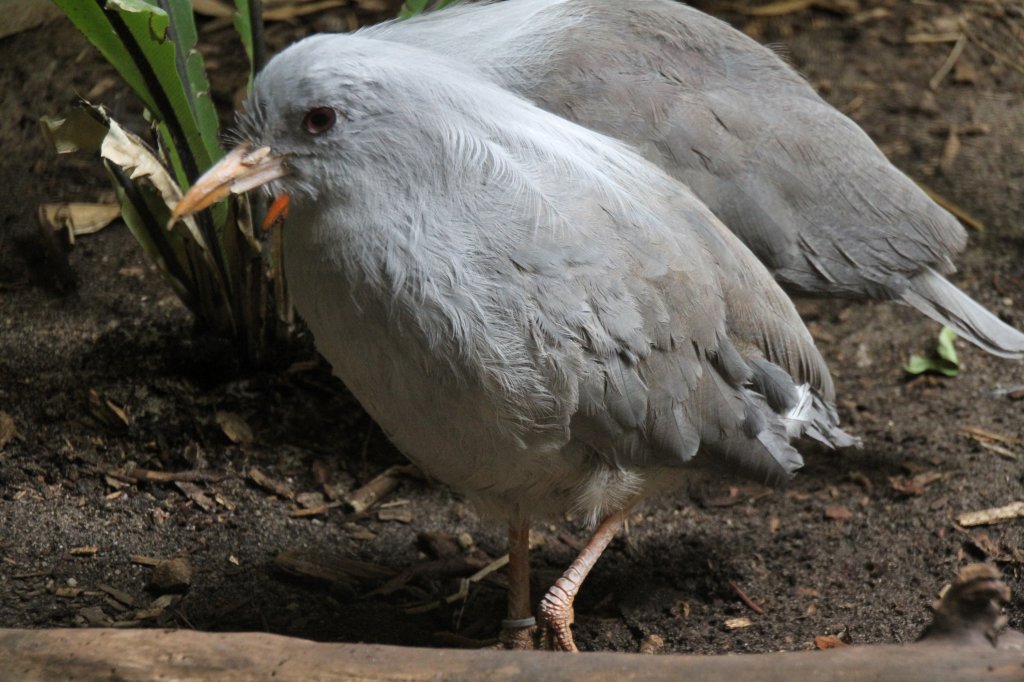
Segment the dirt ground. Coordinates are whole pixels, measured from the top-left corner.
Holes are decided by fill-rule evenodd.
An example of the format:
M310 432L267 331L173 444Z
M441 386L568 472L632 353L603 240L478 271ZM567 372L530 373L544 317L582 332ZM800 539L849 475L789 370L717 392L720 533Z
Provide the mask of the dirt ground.
M80 240L68 257L78 288L59 293L53 267L35 236L34 211L44 201L100 199L109 188L95 158L51 155L37 134L37 117L61 112L80 93L109 106L117 117L138 121L138 108L83 39L65 24L55 24L0 41L0 144L6 156L0 174L0 341L0 627L171 626L209 630L261 630L322 640L449 646L494 638L505 605L499 579L474 584L466 600L438 607L476 567L504 552L503 530L481 522L457 495L409 476L377 506L358 514L332 504L401 459L303 338L264 371L245 370L225 344L201 335L121 225ZM955 522L960 514L1023 500L1024 404L1005 392L1024 386L1024 364L992 358L960 342L962 372L957 378L910 377L901 369L909 354L928 350L939 326L897 305L805 302L800 307L836 375L843 419L864 442L864 449L832 453L805 448L808 465L785 491L726 481L648 503L600 561L577 601L576 632L581 649L635 651L649 634L664 638L662 651L713 653L815 648L815 637L833 634L855 644L912 640L928 620L928 606L961 565L980 558L995 562L1016 594L1008 609L1011 625L1024 629L1024 522L965 528ZM899 166L985 224L973 232L955 282L1015 326L1024 327L1024 15L1020 3L838 0L762 19L710 1L697 4L782 50L828 99L860 122ZM231 30L203 31L218 104L229 109L242 81L242 62ZM585 533L569 521L537 528L536 587L547 584L568 564ZM351 19L346 9L271 28L273 48L313 30L338 30ZM184 591L154 578L152 560L186 558L193 575ZM970 37L957 64L933 91L928 86L964 25ZM203 472L195 481L140 480L132 466L154 472ZM998 440L968 438L964 429L984 429ZM255 483L254 467L284 491ZM764 610L757 614L739 598L740 590Z

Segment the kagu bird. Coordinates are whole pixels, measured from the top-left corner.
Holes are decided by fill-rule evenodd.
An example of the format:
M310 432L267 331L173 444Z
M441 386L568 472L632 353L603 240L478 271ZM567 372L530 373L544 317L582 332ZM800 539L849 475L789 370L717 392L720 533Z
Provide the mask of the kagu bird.
M580 584L637 499L677 486L693 472L716 471L772 482L785 481L802 462L789 440L803 433L833 446L853 440L837 427L830 373L789 300L755 256L685 187L621 144L542 110L439 54L404 45L349 35L320 35L301 41L274 58L257 78L239 123L242 144L196 183L177 208L178 215L198 210L229 193L261 185L292 198L284 235L285 267L295 304L334 370L402 452L431 475L474 500L486 514L510 522L510 629L530 624L526 528L530 519L580 512L599 524L590 543L540 602L539 619L548 647L572 650L571 604Z
M667 0L510 0L506 2L459 5L436 13L363 29L362 35L420 46L449 55L548 110L630 144L687 186L752 250L790 292L819 296L894 300L914 307L992 354L1010 358L1024 358L1024 335L1007 325L943 277L955 270L952 259L967 242L963 228L888 160L857 125L818 96L812 87L776 54L725 23L678 2Z

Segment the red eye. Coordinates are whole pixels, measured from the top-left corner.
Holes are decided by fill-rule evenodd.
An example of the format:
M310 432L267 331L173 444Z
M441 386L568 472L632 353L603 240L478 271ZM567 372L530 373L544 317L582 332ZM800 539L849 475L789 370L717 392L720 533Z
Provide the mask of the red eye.
M321 134L328 131L334 126L337 116L335 110L329 107L317 107L308 111L304 119L303 125L307 132L314 135Z

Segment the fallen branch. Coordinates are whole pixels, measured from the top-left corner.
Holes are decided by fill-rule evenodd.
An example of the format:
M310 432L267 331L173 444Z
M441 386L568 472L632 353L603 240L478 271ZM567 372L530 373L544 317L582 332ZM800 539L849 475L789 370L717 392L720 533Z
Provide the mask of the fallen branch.
M559 654L489 650L449 650L349 644L329 644L262 633L206 633L191 631L87 629L58 629L50 630L0 630L0 664L6 678L26 682L61 679L134 681L160 679L239 681L244 680L403 680L522 680L584 679L593 681L652 680L792 682L830 680L899 680L903 682L946 680L1019 681L1024 673L1024 652L979 644L958 646L941 641L902 646L887 645L838 648L825 651L728 656L647 656L619 653Z

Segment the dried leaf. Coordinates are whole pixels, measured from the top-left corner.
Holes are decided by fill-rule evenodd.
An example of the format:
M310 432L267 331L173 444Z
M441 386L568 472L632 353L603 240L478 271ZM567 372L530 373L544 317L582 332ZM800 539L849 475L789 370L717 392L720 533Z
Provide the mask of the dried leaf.
M825 518L830 520L842 522L848 521L853 518L853 514L851 510L844 506L825 506L823 513Z
M121 213L120 206L116 203L101 203L68 202L64 203L49 203L39 206L39 220L54 231L63 231L67 234L69 243L73 244L76 237L93 234L101 230L119 217Z
M102 397L95 389L90 389L88 397L89 409L92 416L105 425L113 427L126 427L131 423L125 410L114 403L110 400Z
M217 411L215 415L215 420L230 441L237 444L251 444L254 440L254 436L250 427L243 417L233 412L221 411Z
M945 477L945 474L940 472L927 472L911 477L897 476L889 477L890 487L895 491L902 494L910 496L918 496L923 495L927 486Z
M815 645L819 650L823 650L835 648L842 648L850 646L847 642L845 642L836 635L827 635L823 636L815 636Z

